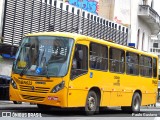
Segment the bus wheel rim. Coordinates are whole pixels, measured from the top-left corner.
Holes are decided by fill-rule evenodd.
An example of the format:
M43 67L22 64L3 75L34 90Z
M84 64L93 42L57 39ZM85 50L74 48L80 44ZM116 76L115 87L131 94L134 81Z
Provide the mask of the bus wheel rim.
M94 110L96 102L94 97L90 96L88 99L88 109L90 110Z
M134 109L137 110L138 110L139 106L139 100L140 99L136 98L134 104Z

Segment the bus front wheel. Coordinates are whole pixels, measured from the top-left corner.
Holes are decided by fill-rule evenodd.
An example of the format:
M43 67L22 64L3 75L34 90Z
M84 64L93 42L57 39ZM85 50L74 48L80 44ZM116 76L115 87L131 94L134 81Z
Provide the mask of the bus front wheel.
M14 104L22 104L22 102L18 101L13 101Z
M97 95L94 91L89 91L86 101L85 110L86 115L92 115L96 112L97 112L98 109L99 111L98 100L99 102Z

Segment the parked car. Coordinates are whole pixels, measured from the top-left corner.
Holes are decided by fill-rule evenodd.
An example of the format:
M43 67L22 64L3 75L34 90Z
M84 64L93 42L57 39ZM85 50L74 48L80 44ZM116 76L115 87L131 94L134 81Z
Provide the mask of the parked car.
M158 90L157 101L160 102L160 81L158 84Z
M4 75L0 75L0 100L9 100L9 86L11 78L11 77ZM14 104L21 104L22 102L17 101L13 101Z

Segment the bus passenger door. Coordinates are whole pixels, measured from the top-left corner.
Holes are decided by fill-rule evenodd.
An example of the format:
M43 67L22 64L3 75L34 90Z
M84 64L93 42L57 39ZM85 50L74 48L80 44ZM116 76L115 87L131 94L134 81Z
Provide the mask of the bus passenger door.
M72 66L70 74L69 88L68 93L68 107L77 107L84 106L86 101L86 97L88 92L89 91L84 88L87 86L87 80L89 79L88 70L88 46L86 41L84 41L83 44L76 44L74 53L72 61Z

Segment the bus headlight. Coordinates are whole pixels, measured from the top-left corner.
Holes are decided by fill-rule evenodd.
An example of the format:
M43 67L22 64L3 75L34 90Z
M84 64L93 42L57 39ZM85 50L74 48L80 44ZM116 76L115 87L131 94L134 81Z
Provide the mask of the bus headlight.
M51 92L55 93L64 88L65 84L65 81L63 81L57 85L53 88Z
M10 82L13 88L16 89L17 89L17 85L14 80L11 79L11 82Z

